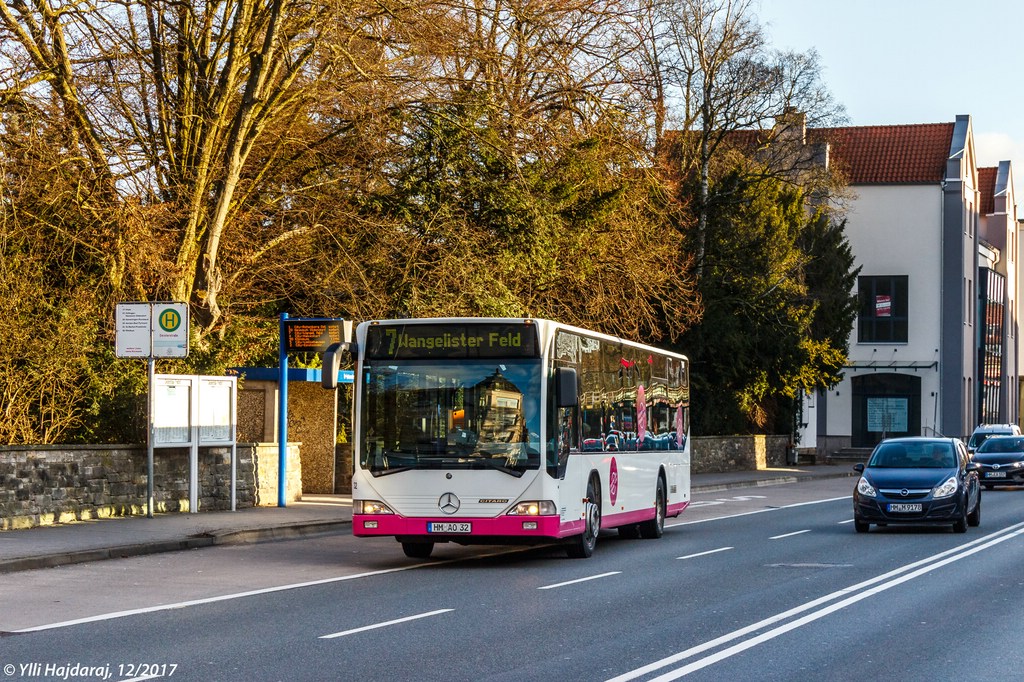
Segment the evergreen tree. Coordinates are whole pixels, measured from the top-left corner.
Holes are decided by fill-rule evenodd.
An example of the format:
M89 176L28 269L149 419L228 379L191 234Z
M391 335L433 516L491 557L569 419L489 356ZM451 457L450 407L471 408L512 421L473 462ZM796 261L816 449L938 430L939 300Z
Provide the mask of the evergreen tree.
M685 334L683 346L691 358L696 407L693 414L695 432L706 434L759 433L788 433L791 428L795 399L800 392L834 384L845 361L847 339L852 323L852 256L840 226L831 226L825 213L808 214L804 194L792 185L772 176L756 177L735 169L714 185L706 235L705 271L697 286L706 311L700 324Z

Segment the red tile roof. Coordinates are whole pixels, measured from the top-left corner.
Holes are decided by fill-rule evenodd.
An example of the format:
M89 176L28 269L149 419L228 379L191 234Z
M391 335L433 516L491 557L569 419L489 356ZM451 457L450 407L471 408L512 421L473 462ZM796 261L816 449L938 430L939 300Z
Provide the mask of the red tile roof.
M980 215L989 215L995 212L995 189L998 167L984 167L978 169L978 181L980 197Z
M830 164L845 173L850 184L888 184L892 183L919 184L939 183L945 178L946 162L949 156L955 124L950 123L883 126L874 126L808 129L808 138L830 142Z

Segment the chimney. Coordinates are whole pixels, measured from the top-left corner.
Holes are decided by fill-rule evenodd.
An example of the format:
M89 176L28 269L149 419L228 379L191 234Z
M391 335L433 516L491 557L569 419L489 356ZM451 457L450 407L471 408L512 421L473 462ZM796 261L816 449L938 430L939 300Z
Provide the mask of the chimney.
M786 106L782 114L776 117L775 128L775 136L778 141L794 142L802 146L806 143L806 114L798 111L793 107Z

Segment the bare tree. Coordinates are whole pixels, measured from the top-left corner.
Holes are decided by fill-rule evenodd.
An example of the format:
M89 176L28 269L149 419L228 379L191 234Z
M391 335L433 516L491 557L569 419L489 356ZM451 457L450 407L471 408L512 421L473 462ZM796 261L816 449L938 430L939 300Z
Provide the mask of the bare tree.
M822 83L818 55L812 51L804 54L772 50L756 17L751 0L682 0L678 2L639 0L634 27L638 48L626 62L644 98L658 114L657 146L672 155L675 171L694 178L696 189L694 208L696 218L693 239L698 277L704 266L711 175L716 162L731 167L734 163L724 152L742 131L762 133L745 152L772 147L775 136L786 133L785 126L775 126L789 112L801 112L812 125L841 120L844 115ZM762 166L784 174L792 170L778 157ZM679 127L669 135L661 127L669 119Z
M168 0L65 5L42 0L31 4L20 1L0 3L0 24L6 41L0 65L0 102L43 108L51 101L58 105L70 158L78 157L98 186L96 201L166 205L160 230L173 232L175 245L162 262L161 290L144 292L190 302L201 332L213 330L223 314L218 297L224 278L221 262L222 243L248 193L283 159L275 154L253 155L272 129L274 141L284 146L309 91L299 86L302 80L327 74L329 69L309 69L329 7L293 0L184 2ZM116 248L109 255L109 273L115 286L142 286L122 279L131 268L130 253ZM286 234L271 237L279 244Z

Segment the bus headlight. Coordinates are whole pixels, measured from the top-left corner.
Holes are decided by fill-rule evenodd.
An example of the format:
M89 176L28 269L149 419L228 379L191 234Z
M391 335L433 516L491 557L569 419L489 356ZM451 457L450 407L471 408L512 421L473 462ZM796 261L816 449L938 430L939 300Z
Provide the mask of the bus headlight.
M554 503L549 500L543 500L541 501L528 501L520 502L508 511L508 515L532 516L547 515L556 515L556 509Z
M385 504L376 500L353 500L353 509L355 514L394 514L394 511Z

